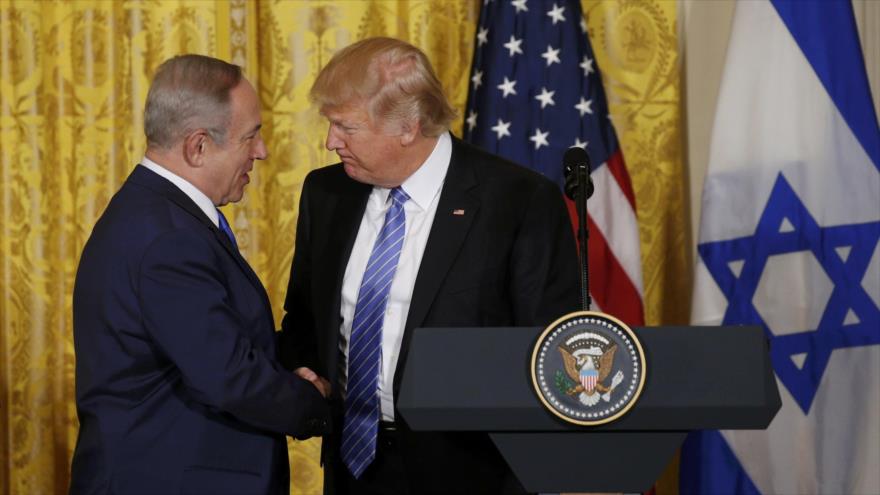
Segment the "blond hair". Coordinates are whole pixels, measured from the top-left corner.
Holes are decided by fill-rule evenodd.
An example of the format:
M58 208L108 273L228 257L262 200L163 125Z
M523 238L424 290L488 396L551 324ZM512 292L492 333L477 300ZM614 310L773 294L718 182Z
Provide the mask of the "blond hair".
M162 63L156 72L147 95L144 116L144 130L148 145L167 149L196 129L204 127L214 141L222 144L225 140L231 112L230 92L243 79L240 67L215 58L200 55L188 54L174 57Z
M381 123L401 125L418 120L423 135L433 137L448 130L450 122L455 119L456 113L448 101L426 55L413 45L393 38L375 37L357 42L337 52L320 72L310 91L310 99L322 108L342 107L355 103L366 103L368 113L373 120Z

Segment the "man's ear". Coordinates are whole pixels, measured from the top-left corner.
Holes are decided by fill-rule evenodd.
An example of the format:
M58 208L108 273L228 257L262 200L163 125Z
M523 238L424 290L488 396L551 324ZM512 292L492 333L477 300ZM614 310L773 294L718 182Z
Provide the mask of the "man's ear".
M410 145L414 142L421 131L421 127L417 118L410 121L404 121L401 125L401 129L400 139L401 145L405 147Z
M204 159L209 143L210 138L205 129L197 129L186 136L183 145L183 150L184 158L189 166L198 168L204 165Z

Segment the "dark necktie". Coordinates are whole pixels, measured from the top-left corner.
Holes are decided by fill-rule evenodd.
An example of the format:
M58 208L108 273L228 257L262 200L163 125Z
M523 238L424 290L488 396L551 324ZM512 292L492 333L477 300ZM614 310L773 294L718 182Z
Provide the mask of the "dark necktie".
M391 190L392 203L386 214L383 227L373 247L361 284L355 309L349 343L347 389L341 450L343 460L356 480L375 458L377 432L380 415L380 406L378 394L378 381L381 358L382 330L390 288L396 269L404 239L405 227L404 203L410 198L400 187Z
M237 243L234 235L230 226L221 210L217 209L218 215L219 224L219 228L230 240L233 246L238 249Z

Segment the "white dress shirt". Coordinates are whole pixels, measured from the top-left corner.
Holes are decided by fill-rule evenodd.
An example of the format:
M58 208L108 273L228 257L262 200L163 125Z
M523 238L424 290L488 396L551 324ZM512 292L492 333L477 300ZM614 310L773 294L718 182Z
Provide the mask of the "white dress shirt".
M452 150L452 143L448 133L443 133L439 138L430 156L401 186L411 199L404 204L405 218L405 236L398 264L390 288L390 292L382 329L381 363L378 383L382 420L394 421L393 388L394 376L409 308L416 278L436 211L442 186L449 166ZM343 363L347 363L348 355L348 345L358 294L366 266L376 240L383 226L386 213L390 206L390 188L374 187L368 199L366 207L344 276L342 288L340 339L339 347L344 356ZM347 366L343 364L340 368L340 383L344 391L347 378Z
M219 218L217 210L211 199L192 184L186 180L153 161L145 157L139 163L159 175L170 181L195 202L195 203L215 225L219 227Z

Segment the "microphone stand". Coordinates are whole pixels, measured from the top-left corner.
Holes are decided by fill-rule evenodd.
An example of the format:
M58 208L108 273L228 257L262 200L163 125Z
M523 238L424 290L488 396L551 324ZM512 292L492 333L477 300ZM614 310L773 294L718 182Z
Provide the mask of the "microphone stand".
M587 224L587 201L592 192L592 184L588 184L590 171L588 164L579 164L577 167L577 177L578 185L576 197L578 220L579 255L581 272L581 302L583 311L590 311L591 299L589 290L588 263L588 246L589 230Z

